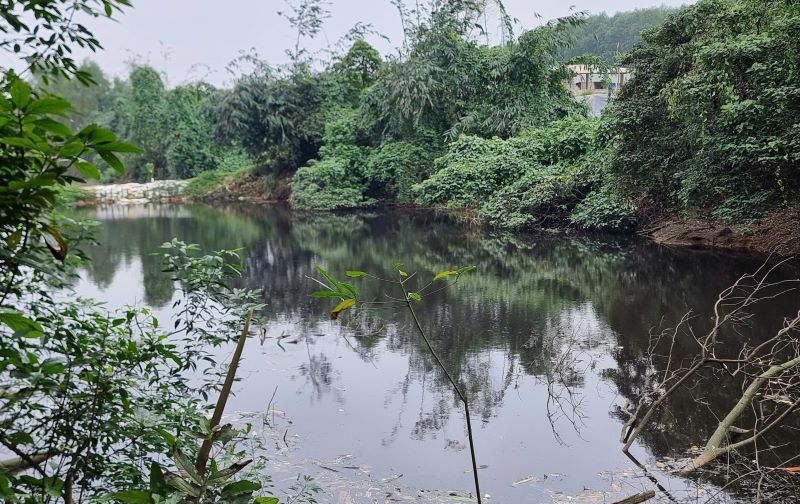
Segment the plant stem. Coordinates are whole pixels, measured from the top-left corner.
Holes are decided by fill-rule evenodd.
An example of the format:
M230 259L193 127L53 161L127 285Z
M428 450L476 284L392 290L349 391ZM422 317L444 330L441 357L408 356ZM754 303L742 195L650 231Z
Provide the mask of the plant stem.
M466 419L466 423L471 456L473 474L478 504L482 503L476 459L470 415L468 401L436 352L421 325L409 298L403 281L398 282L403 291L406 304L411 314L417 329L422 337L440 369L444 372L454 389L463 403Z
M249 331L251 320L254 312L251 308L247 313L242 331L238 340L237 345L228 368L227 374L211 419L209 426L209 434L202 444L198 456L195 468L200 477L204 475L212 446L212 436L213 430L219 423L223 415L227 400L230 394L238 366Z

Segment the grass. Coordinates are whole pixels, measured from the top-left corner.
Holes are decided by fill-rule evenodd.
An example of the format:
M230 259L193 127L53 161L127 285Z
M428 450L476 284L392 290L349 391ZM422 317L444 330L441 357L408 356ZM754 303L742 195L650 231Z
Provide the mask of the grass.
M245 167L234 170L213 170L204 172L195 177L190 179L184 191L184 195L194 198L201 198L206 196L223 186L243 180L251 173L251 167Z

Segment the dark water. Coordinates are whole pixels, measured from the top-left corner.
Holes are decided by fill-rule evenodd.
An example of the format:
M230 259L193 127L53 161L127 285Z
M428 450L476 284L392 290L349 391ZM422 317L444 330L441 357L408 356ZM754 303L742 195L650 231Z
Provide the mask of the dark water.
M760 264L761 258L715 252L668 249L640 240L495 236L426 214L392 212L360 215L296 215L282 207L256 206L221 209L165 206L118 208L89 212L102 222L98 237L103 245L91 251L93 262L78 290L117 305L138 302L167 310L175 290L150 252L173 237L211 249L244 247L245 285L261 290L266 304L266 341L250 340L233 409L264 413L274 392L273 406L293 420L288 434L298 440L296 456L323 462L345 455L369 467L374 480L402 474L398 482L410 487L468 492L473 488L462 407L403 311L371 312L373 316L327 321L330 303L308 297L315 263L341 274L351 268L383 274L397 260L426 280L440 270L471 264L478 268L456 287L424 299L418 312L436 347L465 388L473 409L473 422L483 491L492 495L490 502L543 502L580 494L586 502L603 502L601 492L631 492L653 487L651 480L631 477L633 464L620 452L619 433L623 420L618 408L634 397L650 369L644 359L651 331L674 325L689 309L698 314L701 326L718 292ZM720 410L735 399L738 389L710 383L678 394L658 421L663 429L645 435L632 452L651 467L662 456L683 456L692 444L701 444L717 423L700 401ZM796 305L795 298L784 297L772 301L755 313L751 326L725 336L732 346L769 334ZM657 471L652 474L678 497L698 491L695 483L667 477ZM548 382L552 391L581 404L577 412L548 400ZM360 282L365 298L382 298L387 286ZM685 356L693 350L691 342L680 340L676 352ZM715 493L714 485L700 488L701 496ZM535 479L515 486L511 483L535 475ZM572 357L559 365L568 348Z

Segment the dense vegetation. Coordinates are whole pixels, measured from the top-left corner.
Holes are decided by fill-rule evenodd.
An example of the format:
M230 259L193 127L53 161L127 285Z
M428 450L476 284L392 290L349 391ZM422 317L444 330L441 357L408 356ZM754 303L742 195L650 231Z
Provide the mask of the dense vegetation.
M615 149L610 168L631 194L651 205L664 205L681 210L710 210L719 219L735 223L762 216L765 212L795 203L800 189L798 162L800 146L800 5L794 1L703 0L670 16L664 24L644 34L644 43L627 55L623 62L634 69L635 77L624 89L609 114L609 125L615 135Z
M492 46L476 27L485 3L464 0L436 10L433 4L413 12L400 5L406 36L397 56L383 57L362 38L370 33L362 27L343 41L344 50L322 61L298 47L289 52L291 63L279 68L251 58L238 62L248 69L229 90L195 82L168 89L156 69L134 65L127 79L110 81L90 62L80 68L99 83L88 92L77 80L53 79L44 87L79 103L85 113L69 117L73 128L97 121L141 148L140 154L127 155L127 178L199 177L190 185L190 195L200 197L222 186L245 187L269 194L276 181L291 179L293 204L298 209L329 210L365 207L383 203L435 205L469 213L492 225L512 229L570 225L587 229L622 230L633 228L637 215L652 218L682 212L701 212L726 222L746 224L796 200L797 104L797 6L790 2L756 2L748 0L704 0L683 9L654 8L608 16L571 16L514 36L509 22L505 44ZM611 58L606 46L613 39L630 52L620 60L637 74L600 120L590 120L560 82L570 74L564 64L573 56L591 51L583 60ZM307 1L289 18L301 41L316 36L326 15L323 3ZM106 179L118 176L98 161Z
M220 91L205 83L192 83L168 89L158 71L147 65L133 65L127 79L109 79L98 65L88 60L76 68L95 82L90 88L79 81L65 76L38 78L39 87L45 92L63 97L74 105L66 117L69 127L80 129L90 124L97 124L110 129L140 148L140 153L125 157L126 173L115 173L106 163L98 162L105 180L129 180L144 181L153 178L191 178L203 172L213 170L230 171L253 164L241 148L231 147L215 135L211 104Z
M418 204L447 208L510 230L572 225L585 229L620 231L632 228L643 214L708 213L722 222L748 223L772 211L796 205L800 188L800 4L793 0L704 0L668 15L662 24L649 30L621 61L636 73L601 119L587 119L585 110L561 84L569 75L566 56L585 19L576 14L515 36L500 2L505 43L492 46L479 24L488 3L475 0L432 1L412 11L398 1L405 37L397 56L382 56L363 39L369 32L363 26L346 39L346 49L321 62L304 51L300 42L319 33L326 13L320 0L302 0L286 17L298 33L290 64L279 69L255 60L229 90L197 82L169 88L155 68L135 64L125 80L108 80L96 65L71 60L71 44L97 50L101 45L81 22L82 17L110 17L130 5L127 0L26 0L0 4L0 50L22 57L22 76L5 68L0 83L0 446L13 457L0 464L0 497L7 501L36 502L115 498L127 502L278 502L272 497L255 497L267 481L241 480L237 475L249 462L238 460L235 428L211 424L203 415L209 392L220 390L214 348L236 340L247 309L255 307L255 293L231 287L240 270L231 251L202 255L195 247L174 241L163 246L159 260L148 263L147 275L168 277L149 297L155 303L174 301L177 314L165 327L147 308L109 309L65 295L85 257L78 246L92 240L88 228L62 214L59 205L73 183L95 180L195 177L190 190L199 197L223 183L257 176L269 181L292 178L294 207L307 210L355 209L385 203ZM665 11L639 13L643 26ZM220 444L213 458L196 445ZM609 29L605 40L623 37ZM597 56L607 58L602 42Z

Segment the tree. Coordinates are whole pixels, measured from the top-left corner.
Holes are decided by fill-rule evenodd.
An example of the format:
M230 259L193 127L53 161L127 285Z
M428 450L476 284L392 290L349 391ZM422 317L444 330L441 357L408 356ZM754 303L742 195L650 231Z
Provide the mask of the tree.
M617 58L630 50L642 40L641 35L642 31L661 25L669 15L677 9L662 6L617 13L611 16L605 13L587 16L583 24L574 27L569 31L573 42L561 52L563 58L568 59L586 54L598 56L607 63L614 63Z
M165 109L164 122L173 125L169 135L170 143L167 153L167 163L170 174L182 179L192 178L202 172L215 169L218 164L218 157L223 149L215 143L213 127L207 114L206 101L214 94L215 90L204 84L180 86L169 91L164 104Z
M130 73L130 93L125 104L127 108L126 112L129 122L126 137L142 149L142 154L131 160L131 168L132 176L139 180L144 180L146 175L145 168L145 163L154 163L156 178L169 178L169 173L167 165L167 154L171 129L166 120L167 116L166 103L166 91L161 77L156 70L148 66L135 66Z
M797 91L800 87L800 59L794 57L800 50L800 6L795 2L780 0L702 0L671 15L662 26L645 32L643 43L631 51L622 63L634 70L633 78L623 89L611 110L611 129L616 135L617 152L612 169L633 191L643 191L663 208L709 211L716 218L730 222L757 219L767 212L796 200L800 186L797 166L800 149L800 105Z

